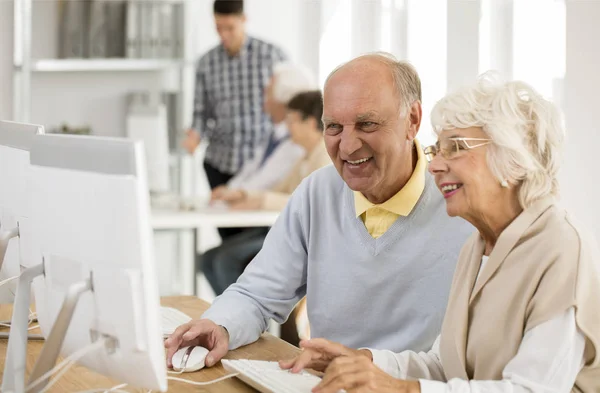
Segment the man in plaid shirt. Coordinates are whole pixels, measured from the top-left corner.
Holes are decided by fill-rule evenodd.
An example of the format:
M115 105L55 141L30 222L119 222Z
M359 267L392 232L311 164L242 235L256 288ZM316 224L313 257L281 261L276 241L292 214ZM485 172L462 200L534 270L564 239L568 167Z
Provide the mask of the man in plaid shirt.
M197 65L193 121L192 126L188 131L184 146L192 154L202 139L208 141L209 145L206 152L204 166L211 189L225 183L241 169L242 165L264 150L273 131L273 125L268 115L263 111L264 99L263 90L271 77L274 65L288 59L283 51L275 46L245 34L245 16L243 10L243 0L215 0L213 7L217 29L221 43L201 57Z

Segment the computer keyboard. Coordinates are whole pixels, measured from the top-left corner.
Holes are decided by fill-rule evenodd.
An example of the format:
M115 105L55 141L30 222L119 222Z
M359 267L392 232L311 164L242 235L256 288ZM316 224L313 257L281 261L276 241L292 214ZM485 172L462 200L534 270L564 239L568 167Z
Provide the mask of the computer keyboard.
M238 373L238 378L259 391L263 393L309 393L322 379L305 371L296 374L292 373L288 370L281 370L277 362L250 360L244 359L236 360L232 360L222 359L223 366L227 371Z
M161 325L163 333L163 336L167 336L173 333L177 327L190 321L192 318L186 314L174 308L170 307L161 307Z

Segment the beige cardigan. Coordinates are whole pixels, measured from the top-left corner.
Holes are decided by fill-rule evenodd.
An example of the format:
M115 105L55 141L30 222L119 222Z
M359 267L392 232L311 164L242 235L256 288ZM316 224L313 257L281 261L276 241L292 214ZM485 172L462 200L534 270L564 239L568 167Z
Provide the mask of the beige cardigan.
M302 180L318 169L327 165L331 164L331 160L326 150L323 137L319 144L293 167L286 178L270 190L266 191L259 191L249 192L249 196L262 196L262 203L261 208L267 210L282 210L286 205L291 195Z
M502 232L475 286L485 244L477 232L469 239L461 251L454 277L440 339L440 356L447 379L456 378L480 380L500 380L505 366L516 355L524 335L530 329L574 307L577 325L586 337L585 366L578 376L573 391L589 393L600 392L600 275L600 254L594 240L579 228L565 211L548 199L539 201L524 211Z

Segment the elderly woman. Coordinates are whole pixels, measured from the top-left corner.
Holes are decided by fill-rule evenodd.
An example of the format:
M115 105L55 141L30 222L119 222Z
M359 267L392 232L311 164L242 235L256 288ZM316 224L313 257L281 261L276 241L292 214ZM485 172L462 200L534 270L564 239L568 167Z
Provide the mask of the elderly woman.
M544 99L529 86L521 82L497 83L484 76L474 86L447 96L437 103L432 113L432 121L438 135L438 143L424 150L438 187L445 197L448 215L462 217L478 229L463 247L454 276L445 318L440 335L428 353L403 352L398 354L380 350L356 350L320 339L303 342L304 352L296 359L281 362L281 366L296 371L305 367L326 370L325 376L314 392L337 392L340 388L350 392L600 392L600 259L595 242L555 201L558 195L558 174L563 135L559 113L554 105Z

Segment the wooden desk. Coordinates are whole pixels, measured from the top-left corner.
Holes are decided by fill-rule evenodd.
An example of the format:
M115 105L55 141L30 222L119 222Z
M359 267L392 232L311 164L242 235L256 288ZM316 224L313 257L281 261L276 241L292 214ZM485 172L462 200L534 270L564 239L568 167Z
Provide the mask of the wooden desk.
M299 349L267 333L256 342L229 352L225 358L230 359L247 358L261 360L278 360L292 357L299 353ZM119 381L111 380L80 365L74 365L69 370L49 391L53 393L77 392L97 388L109 389L119 384ZM222 393L239 392L257 392L235 377L207 386L195 386L176 381L169 381L168 392L218 392ZM193 318L197 318L208 308L209 304L201 299L189 296L179 296L162 298L162 305L174 307L184 312ZM195 381L209 381L228 374L219 362L216 366L203 369L197 372L177 375L170 374L168 375ZM43 341L29 341L27 351L27 371L29 375L41 351L43 345ZM0 381L2 378L7 348L7 340L0 340ZM11 311L11 305L0 305L0 319L8 319ZM125 388L123 389L132 392L148 392L142 389Z

